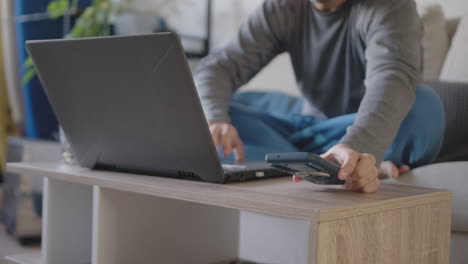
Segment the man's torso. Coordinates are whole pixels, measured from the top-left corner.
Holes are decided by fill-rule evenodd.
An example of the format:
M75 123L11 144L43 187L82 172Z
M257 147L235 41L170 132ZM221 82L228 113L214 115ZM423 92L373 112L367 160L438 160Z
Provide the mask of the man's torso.
M363 14L358 2L354 0L349 0L333 12L322 12L315 9L310 1L301 1L301 8L292 9L296 14L290 17L297 26L286 41L285 49L290 55L294 70L299 86L307 100L303 113L322 118L328 118L350 113L356 112L365 92L364 84L366 63L365 58L365 42L359 29L359 20Z

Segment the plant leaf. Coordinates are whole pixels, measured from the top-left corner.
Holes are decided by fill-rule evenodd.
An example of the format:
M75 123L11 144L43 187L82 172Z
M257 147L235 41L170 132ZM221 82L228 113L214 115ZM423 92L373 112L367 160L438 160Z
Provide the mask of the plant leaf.
M26 71L26 72L21 81L21 84L24 85L28 84L36 75L36 72L34 67L30 68Z
M70 5L69 0L53 0L48 4L47 11L49 15L52 19L56 19L62 17L65 13L70 7Z
M25 60L24 65L24 66L26 69L29 68L34 67L34 65L31 57L30 56Z

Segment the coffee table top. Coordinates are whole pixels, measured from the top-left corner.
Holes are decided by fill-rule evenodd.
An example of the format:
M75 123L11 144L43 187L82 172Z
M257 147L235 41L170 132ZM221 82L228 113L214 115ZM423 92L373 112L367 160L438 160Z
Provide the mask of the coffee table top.
M337 186L320 186L307 182L293 183L290 177L257 180L242 183L216 184L192 181L105 171L97 171L61 163L43 163L24 162L20 163L7 163L7 171L30 176L46 176L52 179L75 183L90 185L95 185L105 188L197 203L237 209L296 219L305 219L322 222L394 209L403 208L451 199L451 193L443 190L432 189L390 184L382 184L378 192L370 194L364 194L345 190Z

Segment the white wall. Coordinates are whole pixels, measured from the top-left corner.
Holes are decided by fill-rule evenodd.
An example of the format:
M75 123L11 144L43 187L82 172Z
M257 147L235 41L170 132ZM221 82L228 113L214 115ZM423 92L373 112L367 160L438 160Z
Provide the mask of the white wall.
M214 21L213 48L219 48L225 45L237 32L241 24L247 20L249 15L257 9L264 0L214 0L214 10L215 16ZM246 85L241 89L246 90L271 90L282 91L291 94L299 94L289 57L288 55L284 54L279 56Z

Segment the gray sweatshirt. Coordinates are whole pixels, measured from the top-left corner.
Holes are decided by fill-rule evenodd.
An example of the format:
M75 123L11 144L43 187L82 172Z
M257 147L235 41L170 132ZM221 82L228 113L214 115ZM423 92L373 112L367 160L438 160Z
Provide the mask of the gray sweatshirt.
M195 81L207 119L211 121L230 121L228 112L232 94L238 88L245 84L276 56L284 52L289 53L297 82L305 99L303 113L324 119L357 112L356 120L341 141L358 151L375 155L378 163L383 159L384 154L395 138L401 123L411 108L415 98L415 90L420 81L422 68L422 26L413 0L348 0L334 12L321 12L315 9L311 0L266 0L241 28L236 37L224 48L213 53L203 60L195 72Z

